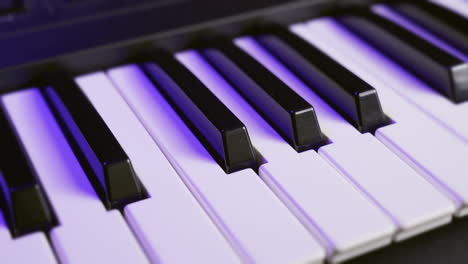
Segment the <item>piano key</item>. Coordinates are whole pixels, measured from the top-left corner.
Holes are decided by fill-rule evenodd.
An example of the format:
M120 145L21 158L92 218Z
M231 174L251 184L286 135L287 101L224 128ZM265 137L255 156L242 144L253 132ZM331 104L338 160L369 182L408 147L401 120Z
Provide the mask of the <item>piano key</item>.
M245 50L262 63L306 100L315 106L318 118L324 131L328 132L332 143L319 149L319 153L345 176L349 179L354 186L366 195L394 221L399 226L394 240L401 240L447 223L455 209L452 202L434 188L413 170L370 135L359 133L315 94L302 82L256 43L252 38L245 37L237 40ZM308 42L314 39L317 46L326 45L329 41L318 42L320 33L308 33L308 28L300 24L301 30L297 29ZM414 199L414 193L418 193L419 199ZM255 132L250 128L251 133Z
M32 88L5 95L1 98L10 120L15 128L28 156L38 175L57 215L59 226L50 231L50 240L61 263L148 263L147 259L120 213L115 210L107 211L92 187L71 148L68 144L39 90Z
M1 258L2 263L34 263L49 264L58 263L55 259L54 254L47 241L46 236L42 233L37 232L37 233L30 234L14 239L11 236L2 213L0 211L0 248L2 249Z
M256 35L255 37L258 42L272 54L273 54L291 70L299 76L316 92L360 131L365 132L372 131L381 126L386 125L388 121L381 109L380 103L376 91L366 83L341 66L317 49L309 44L286 28L279 26L272 26L272 29L266 29L266 33Z
M140 122L104 73L95 73L78 77L76 82L106 123L130 158L137 174L151 197L148 199L127 205L124 209L125 215L134 232L137 236L152 262L165 263L239 263L239 259L235 253L190 193Z
M309 27L314 29L315 33L321 36L328 44L320 47L324 49L342 64L375 87L381 95L382 104L386 112L395 123L385 128L377 130L376 137L440 191L453 201L456 207L455 216L462 216L468 214L468 189L460 187L468 185L468 178L462 173L468 169L468 164L463 160L468 154L468 150L462 142L403 97L395 92L387 83L381 80L376 72L370 71L373 67L365 61L378 59L374 50L360 39L331 19L320 19L309 23ZM333 45L328 43L336 43Z
M319 263L323 260L324 252L320 246L300 223L275 196L252 170L242 170L228 175L220 167L172 109L162 96L139 68L134 65L130 65L111 70L109 75L122 95L169 160L187 186L244 262L253 263L285 263L296 262Z
M468 18L465 17L448 9L429 1L415 1L417 2L405 3L399 3L391 4L390 7L398 13L400 14L436 35L461 51L468 56L468 29L465 27L468 22Z
M377 14L401 26L410 31L429 42L435 45L454 56L464 61L468 61L468 55L466 55L461 51L446 41L430 32L428 28L423 27L404 16L392 8L384 4L378 4L372 6L372 11Z
M326 247L328 254L328 259L333 262L339 262L390 243L395 227L391 220L330 166L314 151L308 151L298 154L278 135L234 89L197 53L193 51L177 53L177 58L188 68L245 123L249 130L253 144L267 162L260 167L259 175L265 182L313 235ZM346 223L336 216L336 212L347 219ZM347 124L346 120L341 121Z
M234 45L230 39L219 37L211 42L214 48L204 48L200 52L237 90L264 117L290 145L298 151L303 151L313 148L317 148L324 144L326 141L320 130L313 107L295 93L280 80L273 75L260 64L240 49Z
M455 102L461 102L468 99L468 82L466 78L468 74L468 64L458 58L453 56L445 51L411 32L384 18L366 11L364 11L354 14L344 15L337 18L340 23L376 47L428 83L439 92Z
M333 144L320 149L320 153L333 163L336 168L356 182L378 205L394 219L398 226L398 231L394 238L397 242L428 231L451 222L455 208L454 204L426 181L411 168L368 133L347 144ZM366 154L357 155L354 150L358 148ZM419 199L413 199L416 192Z
M53 227L56 223L53 211L49 203L40 183L35 174L34 170L30 165L28 158L24 154L22 148L15 135L15 131L11 126L6 115L0 105L0 202L0 206L3 210L4 215L14 237L36 231L41 230L45 231Z
M452 133L465 142L468 142L468 124L463 121L468 113L468 103L463 103L455 104L436 92L429 86L407 71L379 52L363 44L362 48L368 56L361 56L358 58L362 64L366 66L369 70L375 74L397 93L416 106ZM335 26L336 30L340 31L340 28Z
M120 207L128 203L141 199L143 195L140 184L133 170L132 165L126 154L84 94L79 89L74 80L63 78L57 78L52 81L52 86L45 89L44 93L50 106L65 132L75 151L87 173L96 190L108 208L113 208Z
M236 44L253 57L270 71L284 82L292 89L317 109L318 109L317 116L322 121L319 123L326 122L322 130L326 129L326 134L332 142L348 141L350 137L358 136L360 133L357 129L350 124L337 112L312 90L308 87L298 78L284 65L259 44L253 37L247 36L235 39ZM309 92L303 93L302 91L306 90ZM298 89L298 87L302 87L305 89Z
M253 168L257 167L254 151L251 146L247 130L244 126L217 98L212 95L206 87L201 83L188 71L168 52L162 51L152 53L151 58L153 62L146 63L142 66L146 73L156 86L165 96L195 134L223 169L228 173L233 172L247 168Z
M464 17L468 17L468 5L467 1L459 0L431 0L431 2L432 2L447 8L455 12L464 16Z

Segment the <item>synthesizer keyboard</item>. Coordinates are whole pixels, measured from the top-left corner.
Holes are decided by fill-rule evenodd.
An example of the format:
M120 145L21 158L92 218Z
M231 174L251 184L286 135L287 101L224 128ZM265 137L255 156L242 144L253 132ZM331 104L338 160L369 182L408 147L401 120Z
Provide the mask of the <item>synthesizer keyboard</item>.
M468 263L468 125L465 121L468 110L468 0L394 1L311 0L294 1L260 0L222 2L211 0L9 0L0 2L0 208L0 263L339 263Z

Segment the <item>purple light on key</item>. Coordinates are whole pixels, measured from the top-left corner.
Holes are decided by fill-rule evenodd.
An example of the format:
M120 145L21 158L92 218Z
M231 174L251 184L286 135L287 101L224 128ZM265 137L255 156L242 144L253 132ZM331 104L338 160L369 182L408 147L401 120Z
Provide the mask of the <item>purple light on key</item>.
M390 7L383 4L373 5L372 10L373 12L407 29L428 41L432 43L454 56L464 61L468 61L468 54L465 54L454 47L423 28L414 23L400 15Z

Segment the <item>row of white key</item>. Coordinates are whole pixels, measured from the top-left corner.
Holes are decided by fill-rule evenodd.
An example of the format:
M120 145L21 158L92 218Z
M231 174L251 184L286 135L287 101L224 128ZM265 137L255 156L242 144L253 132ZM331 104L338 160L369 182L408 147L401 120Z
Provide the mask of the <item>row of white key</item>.
M54 228L50 232L50 238L60 263L148 263L147 259L123 218L117 210L107 211L93 189L72 150L68 144L46 103L38 89L32 88L8 94L2 97L2 102L33 166L45 189L58 218L59 226Z
M194 51L190 51L177 54L177 58L189 68L248 128L249 134L253 145L268 162L260 167L260 176L275 193L301 221L308 230L318 238L326 248L329 259L333 262L338 262L344 260L390 243L395 227L389 218L348 183L348 181L331 168L315 151L307 151L299 154L278 134L261 117L229 84Z
M110 77L125 100L138 117L169 160L187 186L240 257L244 263L318 263L322 261L324 253L321 247L300 223L274 195L252 170L248 169L227 175L204 148L158 91L137 66L130 65L114 69L109 72Z
M305 99L314 106L320 124L325 134L330 138L333 143L319 149L319 153L344 175L346 176L352 185L359 189L375 202L398 226L398 231L394 239L400 240L435 227L450 221L450 215L454 210L452 203L403 162L369 134L361 134L332 109L302 82L251 39L245 38L237 40L238 44L274 73ZM413 193L418 193L422 199L413 200Z
M157 263L240 263L239 259L222 235L218 231L177 175L151 137L120 95L109 78L103 73L95 73L77 78L77 83L103 119L128 155L139 178L148 191L150 198L129 204L125 208L125 216L152 262Z
M310 34L316 36L312 41L330 55L371 85L378 91L384 111L397 123L392 125L378 129L376 135L379 139L408 163L435 186L453 200L457 208L456 215L461 216L468 213L468 190L462 186L467 186L468 179L463 173L468 170L468 165L464 160L468 155L468 150L464 142L441 126L433 121L429 116L418 110L403 96L395 92L395 88L388 82L382 81L384 77L393 73L385 68L378 68L383 71L373 71L378 65L370 62L374 60L381 61L378 52L332 20L327 18L311 21L307 25ZM406 87L409 91L412 87ZM396 80L398 75L394 75Z
M468 102L464 102L456 104L440 94L409 72L402 68L390 59L379 53L372 51L372 57L362 58L369 70L380 78L395 91L429 115L437 122L438 122L468 144L468 124L462 121L468 113ZM440 47L463 60L468 61L468 54L464 54L448 44L439 39L434 35L423 30L418 26L399 15L387 7L378 5L373 7L374 12L401 25ZM466 7L468 11L468 4Z
M136 66L127 66L111 70L108 77L103 72L77 78L78 83L130 157L137 173L150 194L150 198L125 207L125 217L151 262L234 263L242 262L263 263L282 263L286 261L321 261L324 252L314 238L325 248L330 262L339 262L390 243L390 239L401 240L449 222L456 206L458 215L467 214L468 193L456 184L466 184L459 172L465 168L461 159L435 162L434 157L445 157L426 152L430 147L444 152L453 149L459 155L466 155L460 139L468 143L468 129L459 118L467 111L466 104L454 105L386 58L360 42L330 20L322 20L296 26L292 30L327 52L376 88L380 95L384 110L397 123L377 130L379 142L370 134L360 134L307 87L251 39L240 39L235 42L262 63L314 106L323 130L333 143L319 149L320 156L314 150L298 154L194 51L180 53L177 57L203 81L248 127L253 144L266 160L259 172L262 183L250 169L227 176L218 166ZM60 226L51 232L51 240L60 261L64 263L98 263L102 261L145 263L147 259L118 211L105 211L37 89L30 89L4 96L2 100L41 179L59 218ZM33 252L46 262L56 262L43 234L32 234L9 244L20 248L28 241L38 247ZM349 49L348 53L356 49L372 56L347 56L339 51ZM445 147L434 142L427 147L429 136L444 138ZM428 117L436 120L460 138L453 137ZM11 240L3 230L0 222L0 239ZM287 212L286 207L301 221L305 229ZM424 138L420 132L425 129L432 131ZM398 154L401 159L385 148L384 144ZM19 251L11 250L9 254L15 258ZM44 139L39 143L35 140L38 134ZM446 199L437 188L453 200ZM32 104L25 110L21 104ZM406 160L415 170L401 160ZM179 175L171 167L168 158Z

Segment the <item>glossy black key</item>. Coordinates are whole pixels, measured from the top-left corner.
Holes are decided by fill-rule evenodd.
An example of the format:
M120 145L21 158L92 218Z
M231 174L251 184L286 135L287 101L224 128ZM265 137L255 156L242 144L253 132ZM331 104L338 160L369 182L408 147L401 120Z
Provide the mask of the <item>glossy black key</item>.
M444 95L455 102L460 102L468 100L468 64L408 30L386 19L368 11L359 11L352 14L339 16L337 20L350 30L405 67L430 85L437 91Z
M411 1L409 2L404 2L392 4L390 6L399 13L422 27L445 41L462 52L468 55L468 19L459 14L437 4L427 1Z
M1 0L0 3L0 15L8 14L13 13L19 9L20 9L21 3L22 0Z
M145 63L142 65L145 72L178 113L188 126L223 169L228 173L233 172L247 168L257 168L254 150L251 145L247 130L240 120L200 81L170 53L160 50L150 52L152 62Z
M260 32L254 36L258 43L261 45L284 64L293 72L299 76L304 82L361 132L371 132L380 127L388 124L388 119L383 113L377 93L375 89L315 47L287 29L279 25L270 25L264 27Z
M118 208L132 202L143 198L143 192L139 181L136 176L131 163L126 154L114 136L86 96L72 79L62 78L56 76L49 82L52 86L46 87L43 91L49 105L53 111L70 143L81 164L87 173L88 177L107 208Z
M5 112L0 108L0 204L12 235L15 237L24 234L40 230L47 230L53 227L56 223L56 219L50 204L42 187L29 160L17 138L13 127L9 122Z
M233 86L276 130L290 145L298 151L302 151L322 146L326 141L320 129L313 107L291 89L271 72L249 55L235 45L231 40L221 37L215 37L210 42L210 48L205 48L200 51L203 57L223 75Z

